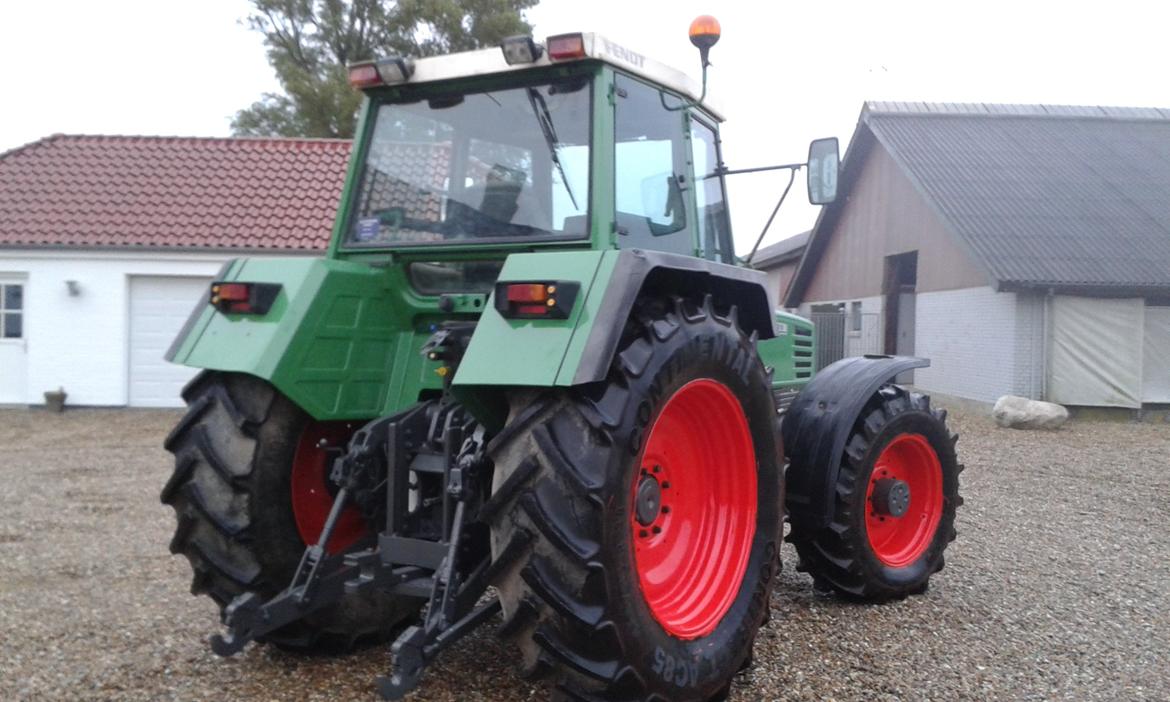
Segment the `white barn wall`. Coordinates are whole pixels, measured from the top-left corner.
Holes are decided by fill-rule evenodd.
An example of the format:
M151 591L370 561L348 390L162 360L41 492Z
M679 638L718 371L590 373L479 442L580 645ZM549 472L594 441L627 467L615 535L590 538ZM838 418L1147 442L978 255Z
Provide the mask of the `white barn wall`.
M882 324L884 305L884 299L881 295L872 297L809 302L802 303L797 310L798 314L807 318L811 315L813 306L842 304L846 315L846 333L844 350L847 357L863 355L869 353L884 353L884 328ZM852 302L861 302L862 322L862 329L859 333L852 331L850 315Z
M1047 303L1045 295L1037 293L1016 293L1016 347L1014 367L1014 394L1034 399L1045 399L1045 385L1048 329L1045 308Z
M0 250L0 273L26 274L25 301L25 338L27 346L27 404L43 404L43 392L64 387L69 405L122 406L128 403L129 282L131 276L183 276L212 278L227 260L246 254L231 252L200 253L158 252L137 253L65 250L60 251ZM69 296L66 280L76 280L80 288L79 296Z
M1016 293L997 293L990 286L957 290L917 294L915 355L931 359L931 367L915 370L915 385L923 389L991 403L1004 394L1032 395L1034 370L1030 356L1034 325L1039 318L1034 312L1032 300L1021 303Z
M884 298L880 296L861 298L862 328L860 332L853 332L849 315L851 311L851 301L846 302L846 309L847 319L845 351L847 356L857 356L884 352L884 338L883 315Z

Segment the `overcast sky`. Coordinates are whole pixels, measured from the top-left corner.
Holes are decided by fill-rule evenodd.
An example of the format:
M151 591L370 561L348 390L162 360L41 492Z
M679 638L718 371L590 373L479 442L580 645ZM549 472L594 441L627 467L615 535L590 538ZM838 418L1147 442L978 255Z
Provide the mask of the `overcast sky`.
M634 49L697 75L697 54L685 36L694 15L714 12L723 26L723 40L712 50L711 90L729 119L723 126L724 158L732 168L803 160L810 139L837 135L845 148L864 100L1045 103L1170 107L1170 2L1047 2L987 0L980 2L862 2L749 0L546 0L528 14L538 37L569 31L599 31ZM0 151L55 133L227 136L232 113L276 87L259 38L240 23L249 10L247 0L59 0L55 2L0 1ZM782 187L784 175L733 176L730 195L737 243L742 254L751 247ZM798 186L766 240L770 243L811 227L817 212Z

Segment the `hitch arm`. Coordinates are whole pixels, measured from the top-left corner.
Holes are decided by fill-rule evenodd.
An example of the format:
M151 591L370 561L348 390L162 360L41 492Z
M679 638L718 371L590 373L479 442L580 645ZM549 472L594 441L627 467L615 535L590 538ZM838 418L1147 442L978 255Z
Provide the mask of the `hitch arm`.
M325 549L348 498L348 490L343 486L337 493L317 543L306 548L288 588L265 604L256 592L248 592L236 597L224 610L224 622L228 629L227 635L216 634L211 637L211 647L217 655L228 656L240 651L250 641L296 620L321 607L338 601L344 593L344 585L349 576L348 569L331 568L326 580L330 587L318 597L313 597L322 580L321 564L340 565L341 557L328 558Z

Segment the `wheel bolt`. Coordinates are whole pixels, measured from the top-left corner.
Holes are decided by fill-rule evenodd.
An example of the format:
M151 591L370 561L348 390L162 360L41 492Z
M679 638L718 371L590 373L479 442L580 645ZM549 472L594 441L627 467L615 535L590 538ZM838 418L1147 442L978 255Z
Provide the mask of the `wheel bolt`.
M647 530L643 529L639 531L639 536L643 538L644 538L650 535L649 534Z
M662 529L658 526L654 526L652 530L654 534L660 534Z
M661 508L661 512L664 514L671 512L669 506L664 505Z
M661 471L661 467L658 465L654 465L652 469L654 473L658 473Z
M669 481L663 481L660 486L664 489L669 489L670 485Z

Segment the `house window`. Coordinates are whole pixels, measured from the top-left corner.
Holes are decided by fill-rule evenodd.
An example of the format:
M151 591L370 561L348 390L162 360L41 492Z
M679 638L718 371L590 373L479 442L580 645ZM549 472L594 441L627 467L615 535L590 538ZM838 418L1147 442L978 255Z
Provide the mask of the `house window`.
M854 332L860 332L862 329L862 302L858 301L852 301L850 307L850 330Z
M23 337L23 286L19 284L0 284L0 339L19 339Z

